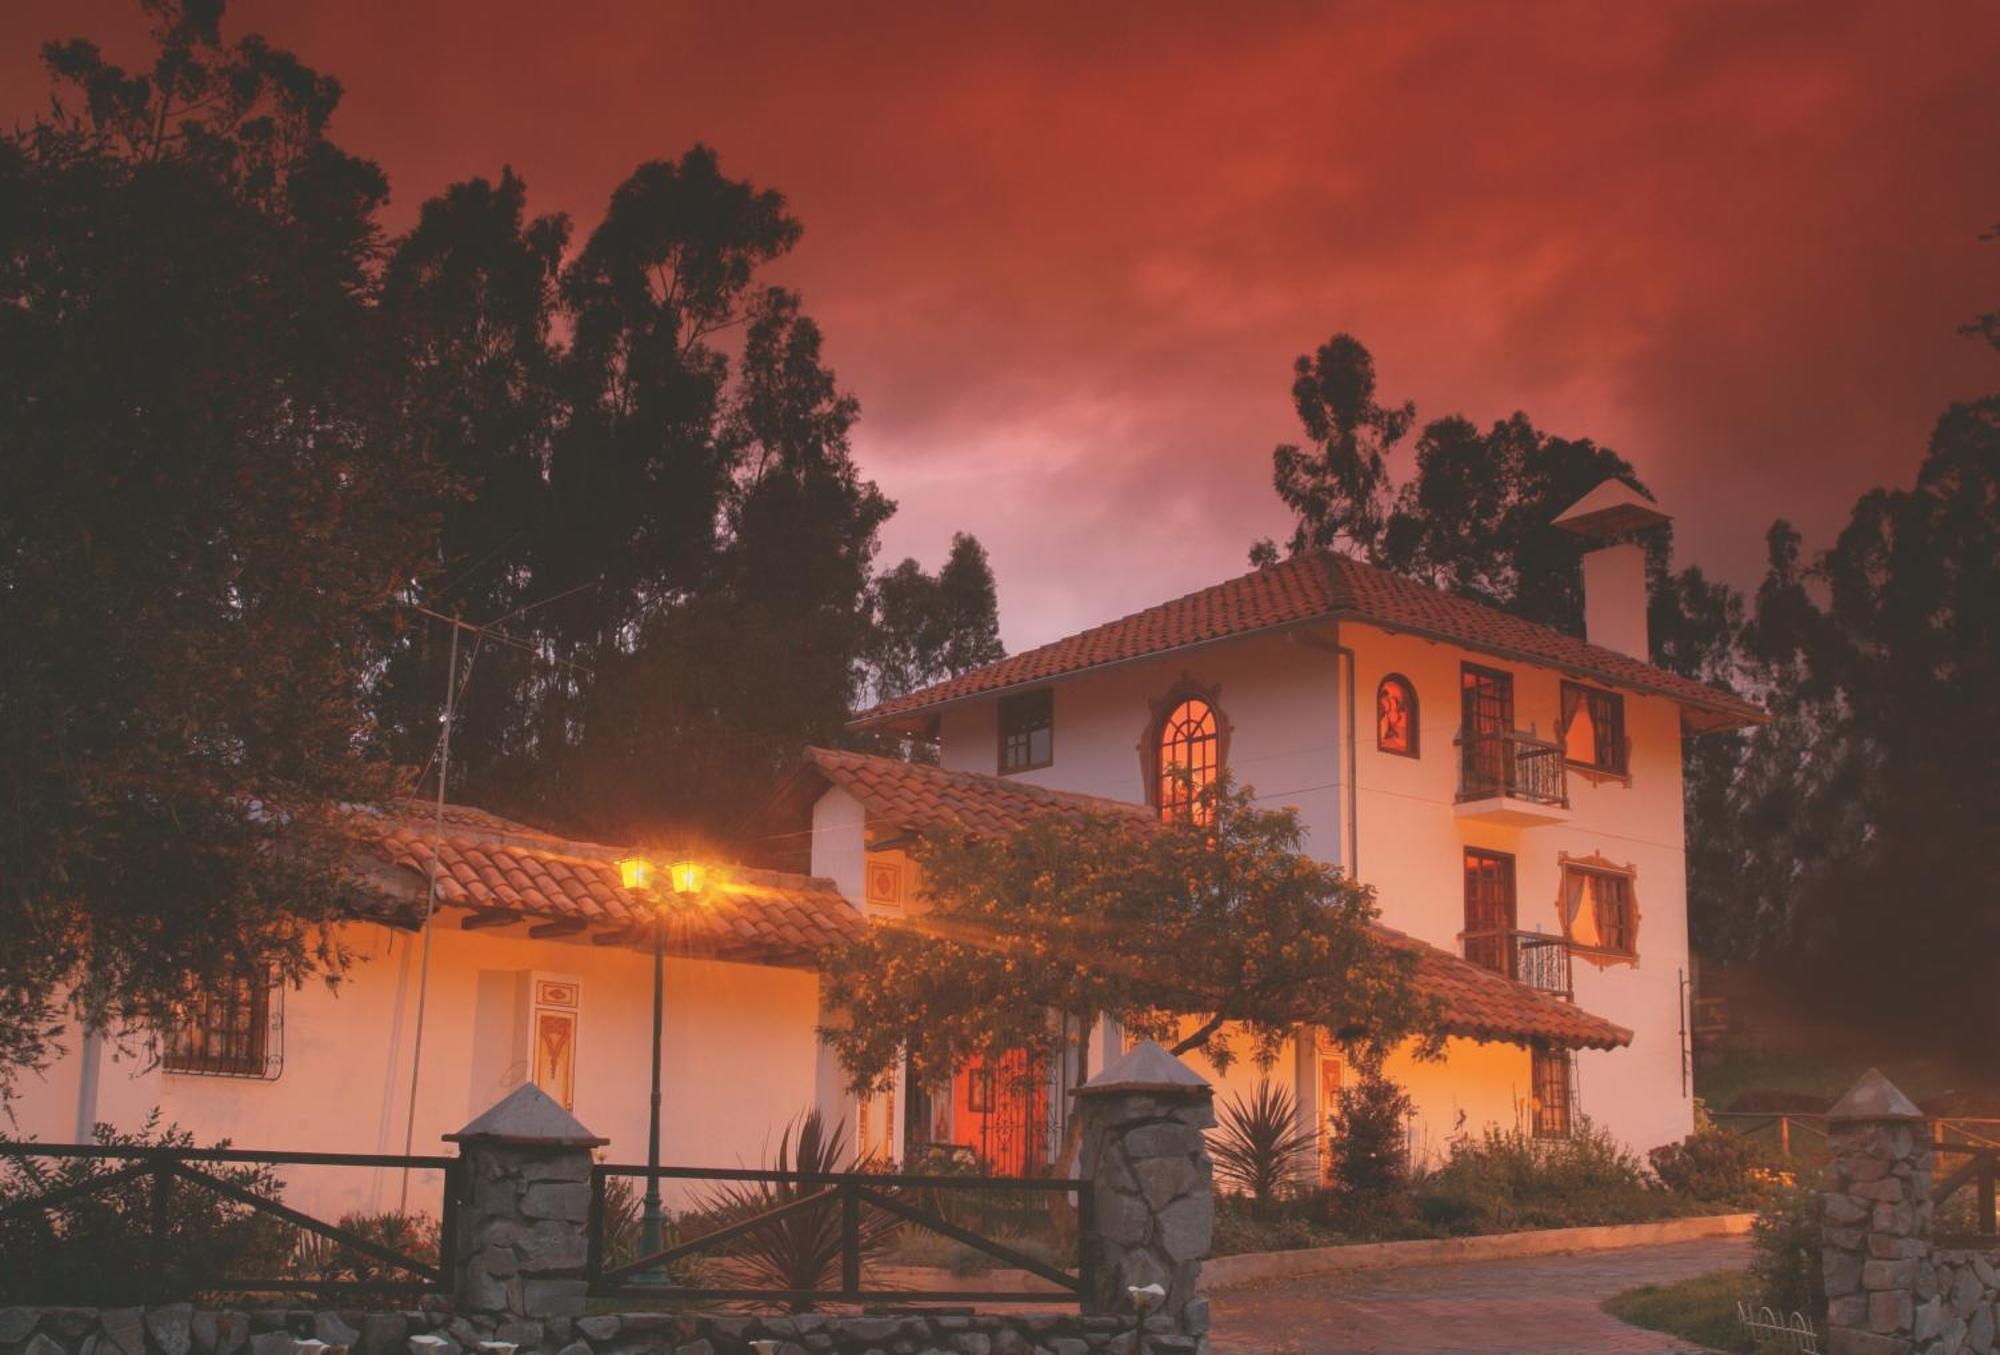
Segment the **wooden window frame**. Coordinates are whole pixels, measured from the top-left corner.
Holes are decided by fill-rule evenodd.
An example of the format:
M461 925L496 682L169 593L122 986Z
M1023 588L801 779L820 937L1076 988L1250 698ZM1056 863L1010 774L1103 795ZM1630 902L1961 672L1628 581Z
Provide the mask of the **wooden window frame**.
M1162 745L1166 722L1183 703L1189 700L1200 700L1206 704L1215 721L1215 777L1220 778L1228 768L1232 726L1221 703L1221 686L1204 686L1185 675L1160 698L1149 702L1150 712L1139 746L1146 803L1158 813L1164 814L1162 795Z
M1515 978L1515 933L1519 928L1520 887L1518 862L1515 854L1488 848L1467 845L1461 847L1461 911L1462 928L1459 935L1461 956L1474 965ZM1506 864L1508 900L1512 914L1509 926L1501 932L1471 930L1471 920L1466 910L1471 880L1470 861L1474 856ZM1475 955L1467 947L1467 941L1479 940L1491 945L1496 936L1498 946L1490 955L1505 962L1498 967Z
M268 973L261 976L234 974L223 980L231 991L219 992L210 984L185 1001L160 1039L160 1065L164 1074L274 1080L282 1070L283 989ZM247 1020L238 1018L246 1002L248 1006Z
M1579 858L1558 852L1558 891L1556 899L1557 914L1565 939L1573 953L1600 964L1629 963L1636 965L1639 957L1638 942L1641 918L1634 864L1617 864L1597 853ZM1624 893L1624 925L1626 945L1622 947L1601 944L1604 929L1601 917L1592 919L1601 943L1588 946L1574 939L1574 922L1569 905L1570 878L1574 874L1621 881Z
M1053 687L1045 687L999 697L996 713L997 753L996 767L1000 776L1040 769L1053 765L1054 719ZM1019 710L1031 702L1039 706L1039 724L1030 724L1020 730L1009 727L1010 710ZM1048 748L1046 758L1038 761L1032 758L1033 736L1044 723L1047 730ZM1018 762L1009 762L1010 746L1017 734L1024 739L1026 758Z
M1571 768L1603 777L1630 781L1630 743L1626 728L1624 695L1607 689L1565 679L1560 683L1557 740L1563 747L1565 763ZM1603 743L1596 705L1599 701L1607 702L1614 715L1616 763L1579 760L1569 755L1568 742L1572 693L1576 694L1582 705L1592 707L1592 729L1599 747Z
M1532 1136L1538 1139L1568 1138L1574 1131L1576 1115L1572 1061L1568 1051L1537 1045L1531 1047L1530 1125ZM1544 1094L1559 1087L1559 1101Z
M1419 697L1414 682L1401 672L1390 672L1382 677L1377 686L1377 750L1388 755L1416 759L1421 757L1421 726ZM1408 747L1404 750L1390 747L1383 742L1381 722L1381 708L1382 694L1392 684L1398 685L1406 696L1406 722L1408 734Z

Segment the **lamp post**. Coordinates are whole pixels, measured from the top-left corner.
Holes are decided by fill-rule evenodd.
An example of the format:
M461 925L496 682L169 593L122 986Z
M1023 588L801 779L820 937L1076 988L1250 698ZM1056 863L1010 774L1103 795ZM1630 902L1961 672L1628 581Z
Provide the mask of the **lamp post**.
M659 1183L664 966L663 906L653 887L654 866L643 857L629 857L618 861L622 885L646 898L652 913L653 961L652 1051L647 1184L643 1204L640 1251L644 1257L661 1251L664 1214ZM691 860L681 860L669 867L669 884L674 895L685 899L699 894L703 886L702 866ZM656 1269L644 1276L651 1281L660 1278Z

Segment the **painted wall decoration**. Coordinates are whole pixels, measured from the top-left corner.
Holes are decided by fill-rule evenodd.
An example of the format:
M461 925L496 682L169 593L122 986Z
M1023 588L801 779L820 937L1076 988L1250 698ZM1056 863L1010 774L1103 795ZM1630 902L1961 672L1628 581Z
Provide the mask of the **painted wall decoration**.
M566 1108L574 1110L574 1084L580 1013L580 982L572 977L537 974L532 977L529 1064L533 1083Z

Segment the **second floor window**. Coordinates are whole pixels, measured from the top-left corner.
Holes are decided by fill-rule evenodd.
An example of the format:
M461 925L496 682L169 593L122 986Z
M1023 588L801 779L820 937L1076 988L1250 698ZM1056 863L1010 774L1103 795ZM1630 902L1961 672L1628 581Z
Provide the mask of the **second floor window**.
M1205 699L1190 696L1173 705L1161 723L1158 738L1158 804L1162 817L1170 819L1191 815L1203 822L1212 811L1204 802L1204 793L1217 777L1220 767L1220 732L1216 709Z
M1618 694L1565 681L1561 688L1561 736L1567 762L1572 765L1623 776L1628 772L1622 698Z
M282 1064L278 1040L279 1023L274 1019L274 987L263 974L251 976L236 975L216 982L181 1004L164 1038L163 1067L166 1072L260 1078L274 1078Z
M998 769L1002 774L1050 766L1053 760L1053 689L1045 689L1003 697L999 704L999 750Z
M1565 863L1563 867L1562 919L1570 943L1580 949L1624 957L1636 956L1637 913L1634 900L1633 879L1631 872Z

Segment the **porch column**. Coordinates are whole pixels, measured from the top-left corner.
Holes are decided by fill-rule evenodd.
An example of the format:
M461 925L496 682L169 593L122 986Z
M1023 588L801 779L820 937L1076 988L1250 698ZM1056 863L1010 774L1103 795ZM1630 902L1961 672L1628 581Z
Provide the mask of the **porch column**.
M1082 1301L1085 1313L1136 1316L1133 1289L1158 1284L1165 1295L1147 1307L1147 1349L1157 1355L1204 1352L1207 1348L1208 1304L1195 1293L1201 1262L1209 1253L1214 1215L1212 1168L1202 1131L1215 1124L1210 1084L1154 1042L1145 1041L1110 1064L1078 1091L1082 1122L1081 1176L1088 1184L1092 1213L1081 1239L1089 1282Z
M560 1330L585 1309L592 1150L609 1142L591 1133L537 1086L525 1083L459 1131L443 1138L459 1145L461 1160L455 1179L456 1237L443 1239L443 1262L452 1268L456 1313L501 1340L532 1349L543 1346L551 1324Z

